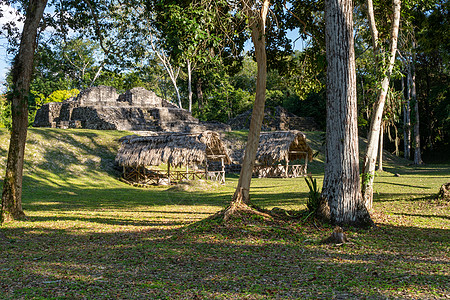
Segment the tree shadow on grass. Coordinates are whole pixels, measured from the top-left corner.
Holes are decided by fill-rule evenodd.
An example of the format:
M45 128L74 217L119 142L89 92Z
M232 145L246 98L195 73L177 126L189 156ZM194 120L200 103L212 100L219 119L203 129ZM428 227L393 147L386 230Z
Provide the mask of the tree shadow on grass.
M308 193L304 192L285 192L286 193L263 194L265 193L251 194L251 201L256 205L261 207L274 206L294 206L305 205L308 197Z
M431 187L423 186L412 185L399 183L396 183L384 181L378 181L375 183L379 184L383 184L399 186L408 187L424 189L432 189Z
M190 222L182 221L176 221L168 220L163 222L154 220L138 220L130 218L116 217L106 217L80 216L75 217L65 216L34 216L27 219L31 222L48 222L67 221L82 222L100 224L110 225L117 226L124 226L147 227L167 227L185 225ZM179 210L178 214L182 215L185 213ZM157 212L160 214L167 214L164 212Z
M425 214L421 214L407 213L401 212L403 213L395 213L394 211L393 215L406 216L420 217L425 218L438 218L448 220L450 220L450 216L448 215L441 215Z
M116 209L127 209L139 211L143 207L149 207L173 205L183 205L196 206L200 205L217 206L223 207L231 199L231 195L227 193L215 192L189 192L179 191L175 192L165 189L156 188L154 189L142 189L123 184L114 188L108 188L104 187L68 185L46 184L39 180L27 176L23 196L24 209L29 210L62 210L79 209L88 210L105 208Z
M298 299L311 298L331 299L380 299L388 296L406 298L410 296L425 298L448 293L448 260L436 259L440 254L421 253L422 249L415 249L416 242L430 243L429 232L417 232L414 228L384 227L380 230L358 235L357 242L344 247L304 243L309 237L300 233L293 241L275 237L264 242L248 233L233 237L236 233L224 231L219 234L183 236L179 230L158 230L150 228L136 231L86 233L82 231L24 227L2 228L8 240L0 240L2 251L0 255L0 288L6 298L32 298L52 295L64 298L79 298L102 299L110 298L131 299L209 299L213 298L242 299L275 299L279 298ZM415 239L406 244L394 241L394 248L386 248L383 242L391 243L392 233L395 237L405 230ZM445 233L441 230L432 230L432 236L437 238ZM396 294L403 290L406 294Z
M407 166L403 166L399 165L384 167L384 171L394 174L407 175L413 175L417 174L426 173L429 175L440 176L450 176L449 165L447 164L441 164L439 165L432 165L410 166L412 165Z
M1 149L0 147L0 157L5 157L6 159L7 154L7 150Z
M114 167L114 162L119 143L117 137L117 144L112 150L108 147L97 142L98 135L95 131L83 130L67 130L67 134L62 134L60 130L53 130L47 129L43 130L36 129L32 131L35 134L27 139L27 144L38 144L44 141L54 141L54 144L44 149L43 157L44 159L42 162L36 163L31 160L25 161L27 169L35 169L50 170L61 178L69 178L74 176L76 172L72 171L70 167L77 166L83 166L85 174L101 170L112 176L117 176L117 171ZM99 157L99 161L87 160L81 160L87 156ZM85 140L81 142L74 137L78 137Z
M409 194L401 193L374 193L374 202L396 202L401 200L414 201L420 201L432 199L436 196L434 195L424 196L424 194L422 193L407 193Z
M101 181L97 187L94 180L85 184L71 184L69 180L64 181L59 178L45 178L38 176L24 176L23 205L25 211L38 211L53 210L57 211L70 210L90 210L101 209L145 211L152 207L173 205L174 206L200 206L204 205L220 208L227 206L231 200L234 189L221 190L216 187L209 188L201 187L205 190L193 191L185 191L178 189L171 189L167 187L137 188L117 181L115 187L108 187L107 183ZM303 205L307 198L307 193L293 192L283 193L252 193L251 197L254 204L263 207L274 205L279 206L294 206Z

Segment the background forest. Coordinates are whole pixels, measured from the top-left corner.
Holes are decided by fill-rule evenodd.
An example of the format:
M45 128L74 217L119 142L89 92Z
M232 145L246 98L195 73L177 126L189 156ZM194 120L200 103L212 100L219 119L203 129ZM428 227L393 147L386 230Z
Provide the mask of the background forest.
M42 28L52 29L40 35L29 102L31 126L37 109L44 103L64 100L91 86L105 85L112 86L121 92L139 86L154 91L159 96L191 111L195 117L205 121L216 120L226 122L252 107L255 96L256 64L253 51L245 46L249 38L243 16L221 1L165 1L146 2L146 7L132 1L125 7L116 1L94 2L90 8L83 2L76 4L62 1L46 11ZM441 162L449 160L450 141L449 46L448 1L411 1L403 3L397 55L387 99L383 121L385 150L413 160L414 135L419 134L423 162ZM280 2L273 7L267 35L268 74L266 107L282 106L296 115L314 117L321 128L325 131L326 99L325 80L326 68L322 1L292 1L287 4ZM366 13L365 3L356 1L355 6L355 42L358 90L358 114L359 136L366 137L383 70L374 68L375 59ZM378 59L382 60L389 45L391 2L382 0L375 3L375 16L379 32L381 51ZM10 127L10 106L4 95L0 99L0 126ZM16 52L18 32L5 25L1 33L10 38L9 53ZM302 48L294 50L286 33L292 30ZM413 128L418 123L420 131L415 133Z

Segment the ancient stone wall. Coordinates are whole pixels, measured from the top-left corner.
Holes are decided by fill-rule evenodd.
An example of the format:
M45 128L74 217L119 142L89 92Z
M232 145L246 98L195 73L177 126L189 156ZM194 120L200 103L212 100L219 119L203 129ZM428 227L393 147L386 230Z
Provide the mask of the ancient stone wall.
M134 89L128 90L123 94L119 96L117 101L120 103L126 104L130 106L149 107L162 107L162 99L156 96L156 95L153 91L149 91L144 88L140 87L135 87Z
M52 102L54 103L49 103L45 104L36 112L35 121L33 125L33 126L38 127L55 127L51 125L53 124L52 123L58 122L63 104L64 103L58 103Z
M131 89L120 95L112 87L100 86L82 91L76 99L72 99L59 103L51 103L43 105L38 111L33 126L40 127L79 128L113 130L154 131L199 132L204 131L213 125L204 125L187 111L157 97L155 93L139 87ZM216 125L216 129L223 128L230 129L227 125L220 126Z
M117 100L119 96L115 88L106 86L99 86L97 87L93 87L82 91L77 97L75 101L81 106L117 106Z

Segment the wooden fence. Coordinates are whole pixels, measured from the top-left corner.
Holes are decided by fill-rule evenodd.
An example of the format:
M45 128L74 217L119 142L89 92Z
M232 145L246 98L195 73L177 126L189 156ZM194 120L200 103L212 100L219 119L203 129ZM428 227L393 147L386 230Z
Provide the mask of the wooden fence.
M202 179L207 180L220 181L221 183L225 183L225 171L209 171L205 172L204 170L188 170L184 171L176 170L161 170L149 169L145 167L124 167L123 174L123 179L127 182L140 186L151 185L167 184L185 181Z
M263 165L255 165L253 171L254 176L261 178L272 178L277 177L290 178L294 178L302 176L306 176L307 172L307 166L299 164L293 165L288 165L286 170L286 165L279 164L277 165L269 165L271 166Z

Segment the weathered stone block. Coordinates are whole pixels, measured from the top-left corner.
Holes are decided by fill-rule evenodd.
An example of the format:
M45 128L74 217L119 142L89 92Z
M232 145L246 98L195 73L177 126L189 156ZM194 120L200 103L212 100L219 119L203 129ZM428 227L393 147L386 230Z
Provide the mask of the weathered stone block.
M99 87L94 87L84 90L77 96L76 101L81 106L106 106L110 105L117 106L117 100L119 96L115 88L106 86L97 86Z
M145 88L140 87L136 87L130 90L129 90L122 94L118 98L118 103L126 103L131 106L148 107L162 107L162 99L156 96L154 92L146 90Z

